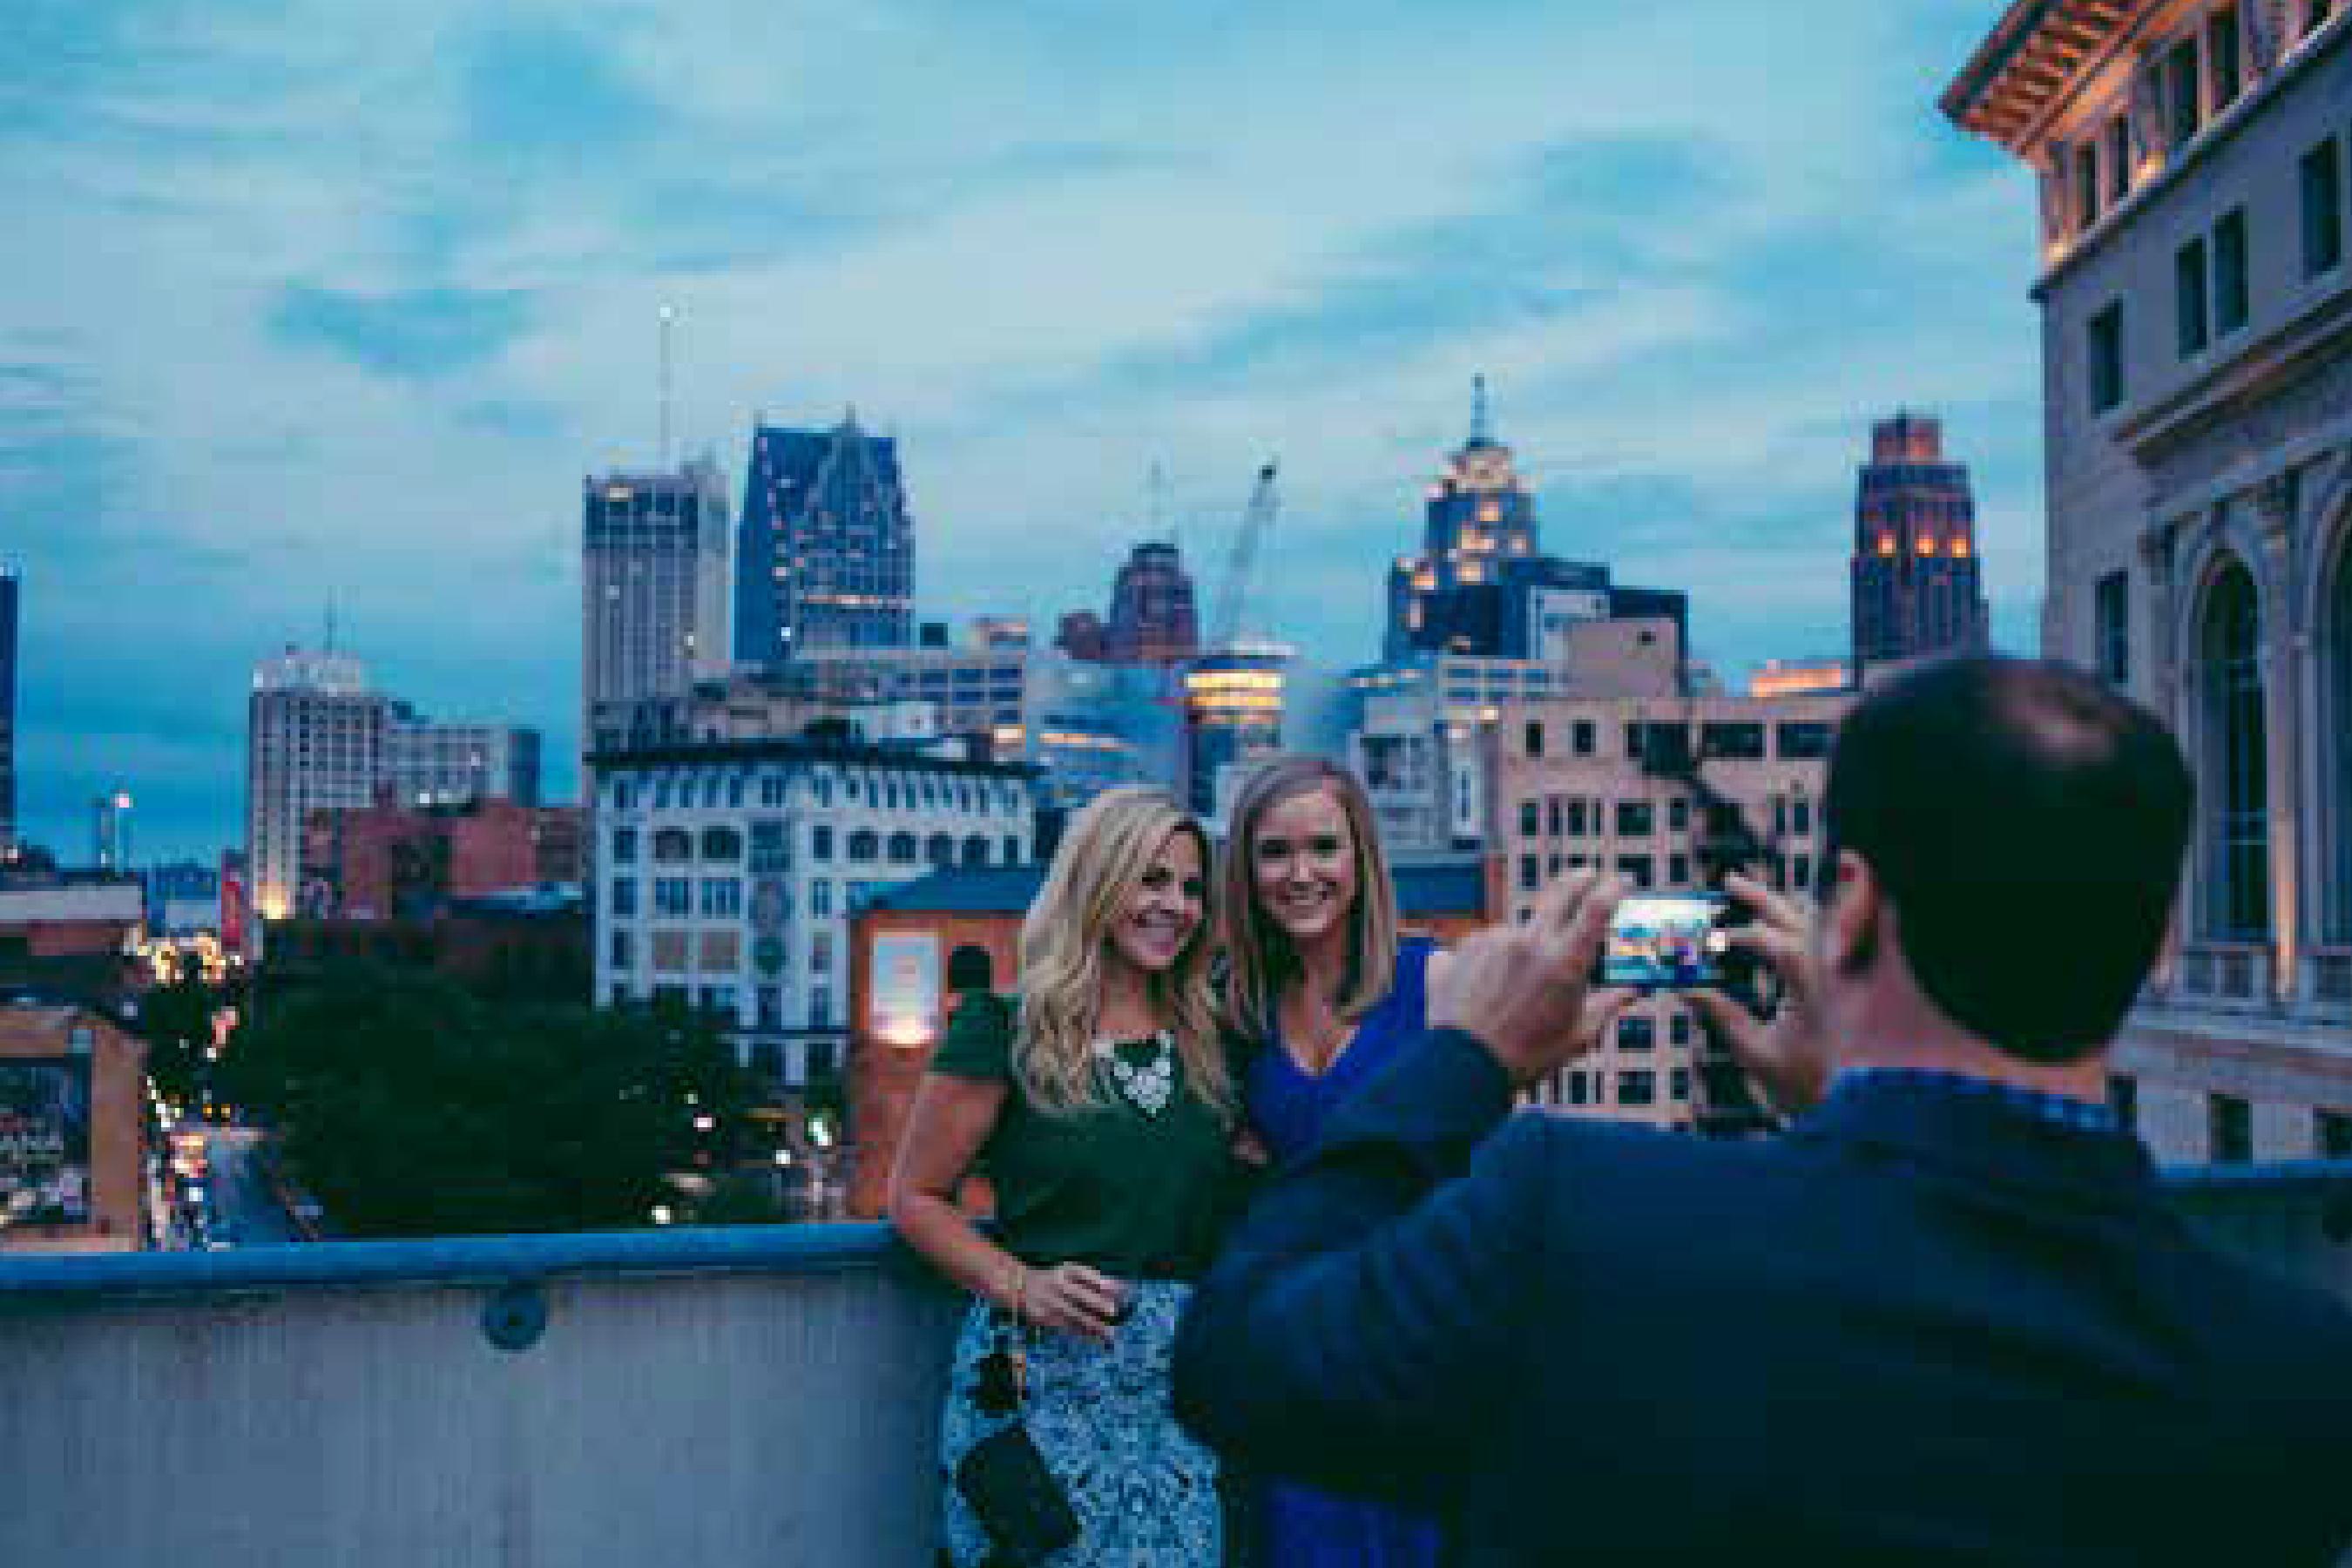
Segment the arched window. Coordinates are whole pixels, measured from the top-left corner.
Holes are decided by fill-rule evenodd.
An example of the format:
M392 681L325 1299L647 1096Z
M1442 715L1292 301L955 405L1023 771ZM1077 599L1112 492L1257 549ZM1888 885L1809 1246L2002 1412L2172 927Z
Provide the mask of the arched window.
M711 827L704 830L701 838L701 855L705 860L739 861L742 855L742 837L735 829L725 827Z
M919 853L919 838L912 832L898 832L890 836L887 847L887 858L890 863L897 865L911 865L917 861Z
M962 858L964 866L983 867L989 865L990 854L990 843L984 836L971 835L963 839Z
M2232 560L2219 574L2207 593L2200 639L2203 751L2200 793L2206 803L2208 884L2205 900L2207 934L2223 940L2263 941L2270 937L2266 731L2261 659L2261 615L2253 579L2242 563Z
M956 858L956 843L950 835L942 833L930 836L926 845L925 860L933 867L945 867L953 865Z
M2328 893L2326 929L2330 941L2352 945L2352 531L2346 531L2336 550L2330 590L2322 608L2320 630L2324 650L2322 686L2324 795L2329 804L2332 874L2323 879Z
M870 830L860 829L850 835L847 843L847 857L853 862L872 862L877 858L879 844L877 835Z
M693 856L693 836L684 829L667 828L656 833L654 839L654 858L656 861L676 862L689 861Z
M1002 842L1003 859L1006 865L1019 865L1023 859L1019 837L1013 836L1005 836Z

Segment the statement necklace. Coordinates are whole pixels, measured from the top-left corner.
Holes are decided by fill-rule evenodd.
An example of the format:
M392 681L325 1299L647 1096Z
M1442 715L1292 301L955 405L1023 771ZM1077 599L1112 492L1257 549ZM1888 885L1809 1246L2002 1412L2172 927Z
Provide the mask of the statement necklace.
M1173 1097L1175 1085L1175 1054L1172 1032L1163 1029L1149 1038L1153 1053L1139 1066L1132 1064L1118 1051L1119 1041L1097 1040L1092 1049L1102 1059L1113 1087L1120 1096L1148 1118L1156 1118L1164 1111Z

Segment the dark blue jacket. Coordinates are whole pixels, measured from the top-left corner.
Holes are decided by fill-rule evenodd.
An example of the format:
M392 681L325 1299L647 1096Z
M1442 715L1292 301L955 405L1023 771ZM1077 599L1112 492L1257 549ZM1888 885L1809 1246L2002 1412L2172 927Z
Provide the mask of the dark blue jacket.
M1193 1300L1176 1345L1175 1401L1183 1422L1234 1459L1328 1485L1446 1507L1466 1562L2258 1565L2328 1563L2352 1533L2352 1315L2328 1299L2224 1258L2194 1242L2161 1204L2145 1152L2132 1138L2064 1127L1990 1100L1883 1079L1854 1081L1776 1141L1731 1144L1510 1110L1504 1073L1469 1037L1440 1031L1336 1116L1322 1151L1268 1188Z

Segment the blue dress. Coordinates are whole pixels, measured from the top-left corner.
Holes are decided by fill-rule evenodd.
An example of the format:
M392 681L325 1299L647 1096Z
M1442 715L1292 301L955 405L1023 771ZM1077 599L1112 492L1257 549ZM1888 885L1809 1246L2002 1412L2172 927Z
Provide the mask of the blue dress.
M1245 1109L1276 1165L1288 1165L1317 1145L1331 1111L1423 1036L1426 1026L1425 973L1434 943L1417 940L1401 945L1393 986L1383 1001L1360 1021L1350 1041L1323 1075L1301 1071L1277 1036L1252 1057L1242 1076ZM1433 1521L1374 1502L1332 1495L1302 1484L1267 1481L1257 1498L1259 1546L1265 1568L1433 1568L1440 1556L1440 1532Z

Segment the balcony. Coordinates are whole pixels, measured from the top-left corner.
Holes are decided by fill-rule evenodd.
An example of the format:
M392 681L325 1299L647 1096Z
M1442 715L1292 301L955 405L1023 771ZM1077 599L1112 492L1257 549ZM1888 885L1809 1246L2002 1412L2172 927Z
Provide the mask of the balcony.
M958 1304L872 1225L333 1244L215 1252L0 1258L0 1398L13 1442L0 1478L0 1563L121 1568L337 1564L339 1568L572 1568L673 1562L706 1568L792 1568L819 1564L929 1568L936 1498L935 1425ZM2218 1242L2352 1299L2352 1163L2186 1171L2167 1178L2179 1208Z

